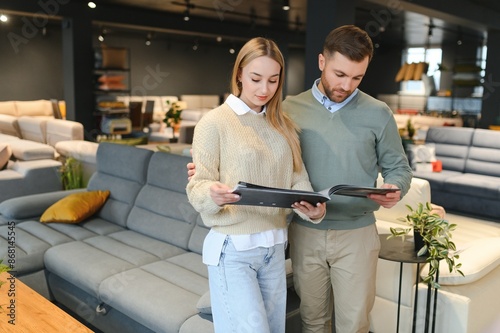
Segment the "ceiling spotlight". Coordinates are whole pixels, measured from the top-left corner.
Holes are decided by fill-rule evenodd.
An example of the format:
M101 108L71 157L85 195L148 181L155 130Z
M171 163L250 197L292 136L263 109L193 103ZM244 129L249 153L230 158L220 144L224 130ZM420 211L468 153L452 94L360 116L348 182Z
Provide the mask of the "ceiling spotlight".
M290 7L289 0L284 0L283 3L282 9L285 11L291 10L290 9Z
M199 43L197 39L194 41L193 47L192 45L192 50L195 51L197 51L199 47Z
M230 54L234 54L235 52L235 51L234 47L230 47L229 52Z
M6 22L8 21L8 17L6 15L2 14L0 16L0 21L2 22Z
M96 7L96 3L92 1L88 2L88 7L92 9L95 9Z
M222 37L221 36L217 36L216 39L217 42L221 42L222 41Z
M457 45L460 46L462 45L462 40L460 39L457 40Z
M188 7L184 12L184 15L183 20L187 22L188 21L190 20L190 12Z
M151 44L152 34L153 33L149 32L146 37L145 44L146 46L150 46Z
M105 38L107 32L105 28L102 28L101 31L100 35L98 37L99 42L103 42Z

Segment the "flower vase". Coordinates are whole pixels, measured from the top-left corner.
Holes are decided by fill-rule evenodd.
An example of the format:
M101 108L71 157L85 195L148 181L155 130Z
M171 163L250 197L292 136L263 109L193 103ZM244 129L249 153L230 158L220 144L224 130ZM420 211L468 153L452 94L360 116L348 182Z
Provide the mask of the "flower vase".
M178 138L180 130L180 123L176 124L173 124L173 134L174 138Z

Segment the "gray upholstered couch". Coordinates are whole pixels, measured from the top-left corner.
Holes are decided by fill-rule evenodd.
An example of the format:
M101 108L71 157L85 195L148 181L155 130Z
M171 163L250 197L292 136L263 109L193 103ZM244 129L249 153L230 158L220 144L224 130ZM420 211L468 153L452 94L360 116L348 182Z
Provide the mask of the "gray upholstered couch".
M441 160L443 170L439 172L428 172L416 171L413 176L425 179L430 182L433 203L443 206L448 210L496 218L500 217L500 131L482 129L447 127L430 127L427 134L426 143L435 146L436 159Z
M67 308L92 325L105 332L210 332L212 328L211 322L198 314L197 303L208 290L207 271L200 258L203 240L207 231L198 215L188 202L185 190L187 179L185 166L189 158L117 144L101 143L97 152L97 170L90 180L86 190L110 190L110 196L100 211L80 224L40 223L38 219L45 209L69 192L62 191L11 199L0 203L0 235L0 257L7 257L7 243L8 222L16 221L15 229L16 239L15 271L23 281L45 296Z

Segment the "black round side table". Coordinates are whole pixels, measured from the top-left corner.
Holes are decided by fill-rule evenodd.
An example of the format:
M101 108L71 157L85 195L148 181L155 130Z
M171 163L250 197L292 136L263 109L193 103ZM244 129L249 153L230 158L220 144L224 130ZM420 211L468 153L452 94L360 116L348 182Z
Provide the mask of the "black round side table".
M416 327L416 320L418 300L418 285L420 281L420 265L426 263L426 256L418 256L413 242L406 239L403 241L399 237L388 239L389 234L381 234L379 235L381 246L379 258L400 263L398 299L397 325L396 332L399 333L400 314L401 296L403 265L403 263L416 264L417 268L415 280L415 296L413 310L413 316L412 333L415 333ZM432 287L429 283L427 298L425 324L425 332L427 333L429 325L429 317L430 295ZM435 329L435 319L437 296L437 290L435 290L432 333ZM410 239L413 237L407 237Z

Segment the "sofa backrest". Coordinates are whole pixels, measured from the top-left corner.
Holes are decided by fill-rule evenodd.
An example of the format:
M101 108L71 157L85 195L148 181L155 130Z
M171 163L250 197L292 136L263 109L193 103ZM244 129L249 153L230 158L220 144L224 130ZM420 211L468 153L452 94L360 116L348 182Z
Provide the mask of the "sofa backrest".
M99 144L97 151L97 169L90 179L87 188L89 191L94 190L110 190L110 195L105 204L95 216L100 217L121 226L125 227L127 218L139 192L146 182L146 178L149 161L153 153L152 151L125 145L104 142Z
M466 163L465 164L465 172L500 177L500 131L496 131L484 129L476 129L472 138L472 142Z
M29 140L41 143L46 143L46 127L47 119L42 118L38 117L22 116L17 120L21 135L23 139Z
M436 160L437 159L442 161L443 169L453 171L464 172L466 160L468 156L474 130L473 128L453 127L430 127L427 133L426 143L435 143Z
M181 248L201 253L201 246L208 229L204 228L198 213L194 209L189 202L186 195L187 175L186 164L192 159L188 157L161 152L156 152L151 158L148 169L147 182L140 192L127 220L127 227L130 229Z
M8 114L2 114L0 109L0 133L18 137L19 138L21 138L21 133L18 125L17 118L18 117Z
M20 117L22 116L39 117L39 116L52 118L54 117L53 108L52 104L50 100L31 100L29 101L15 101L16 105L17 116Z
M59 119L49 119L46 123L46 143L54 147L58 142L71 140L84 140L84 128L82 124L74 121Z

